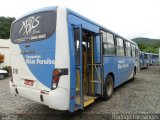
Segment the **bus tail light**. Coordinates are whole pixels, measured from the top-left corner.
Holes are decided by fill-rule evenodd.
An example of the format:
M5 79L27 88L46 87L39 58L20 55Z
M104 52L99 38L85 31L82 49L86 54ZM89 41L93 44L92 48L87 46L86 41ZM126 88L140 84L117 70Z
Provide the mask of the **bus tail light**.
M35 81L31 80L25 79L24 84L26 85L33 86L34 82Z
M57 69L56 68L53 72L52 77L52 88L53 90L57 88L61 74L61 70Z

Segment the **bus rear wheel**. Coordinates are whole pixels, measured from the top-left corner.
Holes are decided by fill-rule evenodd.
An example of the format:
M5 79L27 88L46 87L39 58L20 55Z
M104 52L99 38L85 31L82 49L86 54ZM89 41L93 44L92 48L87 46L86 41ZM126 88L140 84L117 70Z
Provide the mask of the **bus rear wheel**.
M0 74L0 80L4 79L5 77L5 75L4 74Z
M132 79L130 80L134 80L135 78L136 72L136 68L134 68L133 75Z
M113 77L111 75L107 75L104 86L104 90L102 91L104 91L104 95L103 96L104 100L108 100L110 97L111 99L111 97L113 93L113 89L114 83L113 85L114 81L113 83Z

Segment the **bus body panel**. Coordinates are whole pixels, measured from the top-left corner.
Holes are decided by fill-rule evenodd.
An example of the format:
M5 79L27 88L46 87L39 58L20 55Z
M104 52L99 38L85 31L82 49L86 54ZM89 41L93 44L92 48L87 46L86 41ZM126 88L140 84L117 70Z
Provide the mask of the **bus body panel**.
M118 74L117 70L118 72L118 68L117 64L118 62L116 58L118 57L116 56L105 56L103 57L104 69L104 79L105 81L106 77L109 73L113 73L115 81L114 82L114 87L118 86L120 83L120 81L118 79Z
M127 60L128 64L129 62L129 66L127 70L128 72L129 70L128 79L131 79L133 76L134 68L135 70L137 66L136 62L136 58L134 57L128 57Z
M13 81L14 85L19 86L19 85L22 86L38 89L50 90L49 89L51 88L49 87L48 87L43 84L41 83L43 82L38 81L38 80L34 74L34 72L30 69L28 64L26 63L26 59L22 56L20 46L18 45L11 45L11 51L13 46L15 50L16 49L18 50L13 51L12 50L10 55L11 57L11 61L13 72ZM25 79L32 80L34 80L34 82L33 86L29 86L24 84ZM52 80L48 80L48 82L50 81ZM29 53L28 55L30 55Z
M120 56L117 57L118 61L118 71L117 69L118 73L116 79L117 77L116 81L115 79L116 87L120 85L133 77L134 71L135 66L136 68L135 58L133 57L118 57Z
M70 24L77 25L81 25L81 23L83 28L91 31L97 33L99 33L99 27L87 21L82 18L78 17L75 15L70 13L69 15L68 13L68 23Z
M68 110L68 101L69 103L68 98L68 91L66 89L62 88L57 88L56 90L52 91L51 91L47 94L41 94L41 90L37 89L32 89L27 87L21 86L12 86L13 84L14 83L10 82L10 90L12 94L16 94L15 93L15 89L18 89L18 94L15 95L18 95L28 99L32 100L45 105L51 108L53 108L59 110ZM43 101L41 101L40 96L41 95L43 95Z
M52 72L55 67L54 65L55 63L55 33L54 35L49 38L50 39L34 42L30 44L30 48L25 48L26 44L24 43L20 44L20 47L21 51L25 51L32 50L36 52L33 54L23 54L24 61L26 62L27 66L35 77L37 78L37 80L50 89L51 89L52 79ZM23 72L24 79L26 73ZM42 89L44 88L40 88L40 86L36 88L38 89ZM31 79L27 78L25 79L29 79L29 80Z
M118 71L117 69L118 73L117 75L118 79L116 79L120 82L119 83L118 85L119 85L126 81L127 76L128 78L126 70L128 66L128 63L126 61L126 57L124 57L118 56L117 58L118 62L117 60L118 67Z
M57 17L56 38L57 42L56 40L56 47L55 64L55 68L67 68L68 70L68 75L60 76L63 78L59 78L64 80L61 80L58 87L61 87L67 89L69 92L70 88L70 60L69 45L68 40L69 42L68 31L67 16L67 12L65 8L63 8L59 7L57 11L58 11Z

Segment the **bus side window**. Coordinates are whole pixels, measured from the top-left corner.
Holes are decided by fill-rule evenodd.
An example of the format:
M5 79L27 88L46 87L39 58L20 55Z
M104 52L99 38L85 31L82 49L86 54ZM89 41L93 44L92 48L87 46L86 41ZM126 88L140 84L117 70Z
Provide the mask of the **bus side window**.
M131 57L131 46L130 42L126 41L125 44L126 42L126 56Z
M122 38L116 37L117 44L116 48L117 54L117 56L125 56L124 42L124 40Z
M135 51L135 55L137 59L138 57L138 49L136 47Z
M134 44L134 49L132 50L133 56L134 57L136 57L136 53L137 51L138 52L138 50L136 51L136 47ZM138 54L137 52L137 56Z
M112 34L108 32L103 32L102 30L103 36L103 54L106 55L115 55L115 43L114 45L115 41L114 43L114 38L113 34Z
M136 53L135 45L133 44L131 44L131 47L132 57L135 57Z

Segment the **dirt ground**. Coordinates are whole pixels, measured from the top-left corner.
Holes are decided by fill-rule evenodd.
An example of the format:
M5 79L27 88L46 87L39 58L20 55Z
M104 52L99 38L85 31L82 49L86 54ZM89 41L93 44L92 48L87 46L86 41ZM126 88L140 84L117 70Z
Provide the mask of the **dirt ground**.
M0 81L0 120L3 119L9 119L7 120L13 119L18 120L16 119L32 120L30 119L37 120L44 120L61 119L65 120L66 119L73 119L77 120L82 119L88 120L93 119L99 119L106 120L104 119L121 120L127 119L129 120L131 115L132 115L132 119L140 120L145 117L141 116L150 114L152 118L151 120L159 120L160 118L160 114L159 117L160 111L160 67L156 66L151 66L147 69L144 69L139 72L136 76L135 80L133 81L129 81L125 83L119 87L115 89L112 98L107 101L104 101L100 99L97 99L96 102L86 108L82 112L82 110L77 111L73 113L69 113L68 111L60 111L51 109L46 106L37 103L21 97L10 94L9 89L8 81L7 79L3 80Z

